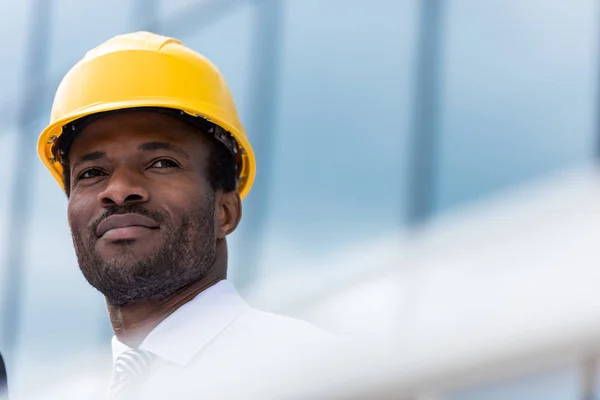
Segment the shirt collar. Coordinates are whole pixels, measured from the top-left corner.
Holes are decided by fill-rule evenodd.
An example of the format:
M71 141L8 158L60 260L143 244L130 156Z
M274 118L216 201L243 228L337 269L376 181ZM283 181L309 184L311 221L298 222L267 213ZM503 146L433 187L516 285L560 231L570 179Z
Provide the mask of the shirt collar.
M168 361L184 366L207 344L215 338L222 332L240 315L249 308L248 304L243 300L231 282L223 280L205 290L179 308L152 330L138 348L151 352ZM113 336L112 343L113 363L120 354L131 348Z

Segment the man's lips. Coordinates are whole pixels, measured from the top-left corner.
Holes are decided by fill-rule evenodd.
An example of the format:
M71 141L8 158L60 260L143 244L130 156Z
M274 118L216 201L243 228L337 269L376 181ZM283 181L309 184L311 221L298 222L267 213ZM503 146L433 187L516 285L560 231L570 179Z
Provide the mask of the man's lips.
M96 234L98 238L102 237L107 231L114 229L132 227L142 227L150 229L158 229L159 225L151 218L138 214L121 214L117 215L112 215L101 222L96 229Z

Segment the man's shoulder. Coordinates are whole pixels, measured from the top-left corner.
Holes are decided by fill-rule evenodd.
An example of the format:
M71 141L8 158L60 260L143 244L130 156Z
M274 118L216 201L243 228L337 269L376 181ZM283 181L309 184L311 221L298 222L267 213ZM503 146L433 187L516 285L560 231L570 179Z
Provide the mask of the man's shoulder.
M302 319L281 314L274 313L256 308L250 308L243 317L241 323L247 323L258 329L263 333L267 335L281 335L293 338L313 340L325 339L332 339L334 335L322 328L307 321Z
M200 384L204 393L217 393L219 398L248 398L248 393L269 385L271 381L269 377L277 378L283 366L301 365L308 358L317 357L333 343L337 340L335 335L305 320L248 307L213 340L198 353L183 371L176 370L177 379L181 379L184 383L175 387ZM258 375L262 379L255 379Z
M285 345L296 343L309 343L326 342L334 339L336 337L331 333L322 328L302 319L272 312L267 311L253 307L248 307L245 311L236 318L236 320L225 329L220 336L220 339L228 342L232 340L240 344L250 342L257 345L263 343L275 346L278 344Z

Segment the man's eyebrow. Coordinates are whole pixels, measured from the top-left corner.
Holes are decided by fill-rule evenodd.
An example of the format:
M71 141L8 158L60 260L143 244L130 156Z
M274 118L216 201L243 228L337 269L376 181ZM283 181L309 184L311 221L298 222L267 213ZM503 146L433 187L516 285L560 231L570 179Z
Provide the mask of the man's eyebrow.
M106 156L106 153L102 151L96 151L87 154L83 156L76 160L73 164L73 169L74 169L80 164L88 161L92 161L107 157Z
M176 145L166 142L148 142L140 145L138 148L139 151L147 151L164 150L168 150L177 153L185 158L189 158L188 153L182 148Z

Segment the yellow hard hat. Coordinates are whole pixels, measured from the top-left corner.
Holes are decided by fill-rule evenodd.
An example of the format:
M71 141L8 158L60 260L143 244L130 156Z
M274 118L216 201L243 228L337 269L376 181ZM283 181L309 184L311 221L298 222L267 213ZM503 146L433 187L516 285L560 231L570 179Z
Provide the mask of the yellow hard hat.
M176 39L145 32L136 32L116 36L88 52L83 59L73 66L60 83L55 96L48 125L42 132L38 141L38 155L64 191L63 170L57 145L68 124L83 117L110 111L148 107L175 110L185 116L206 121L217 129L216 138L225 144L228 138L233 146L228 146L237 156L240 179L238 188L242 199L249 192L255 178L256 164L254 153L238 115L234 101L227 84L219 70L204 56L186 47Z

